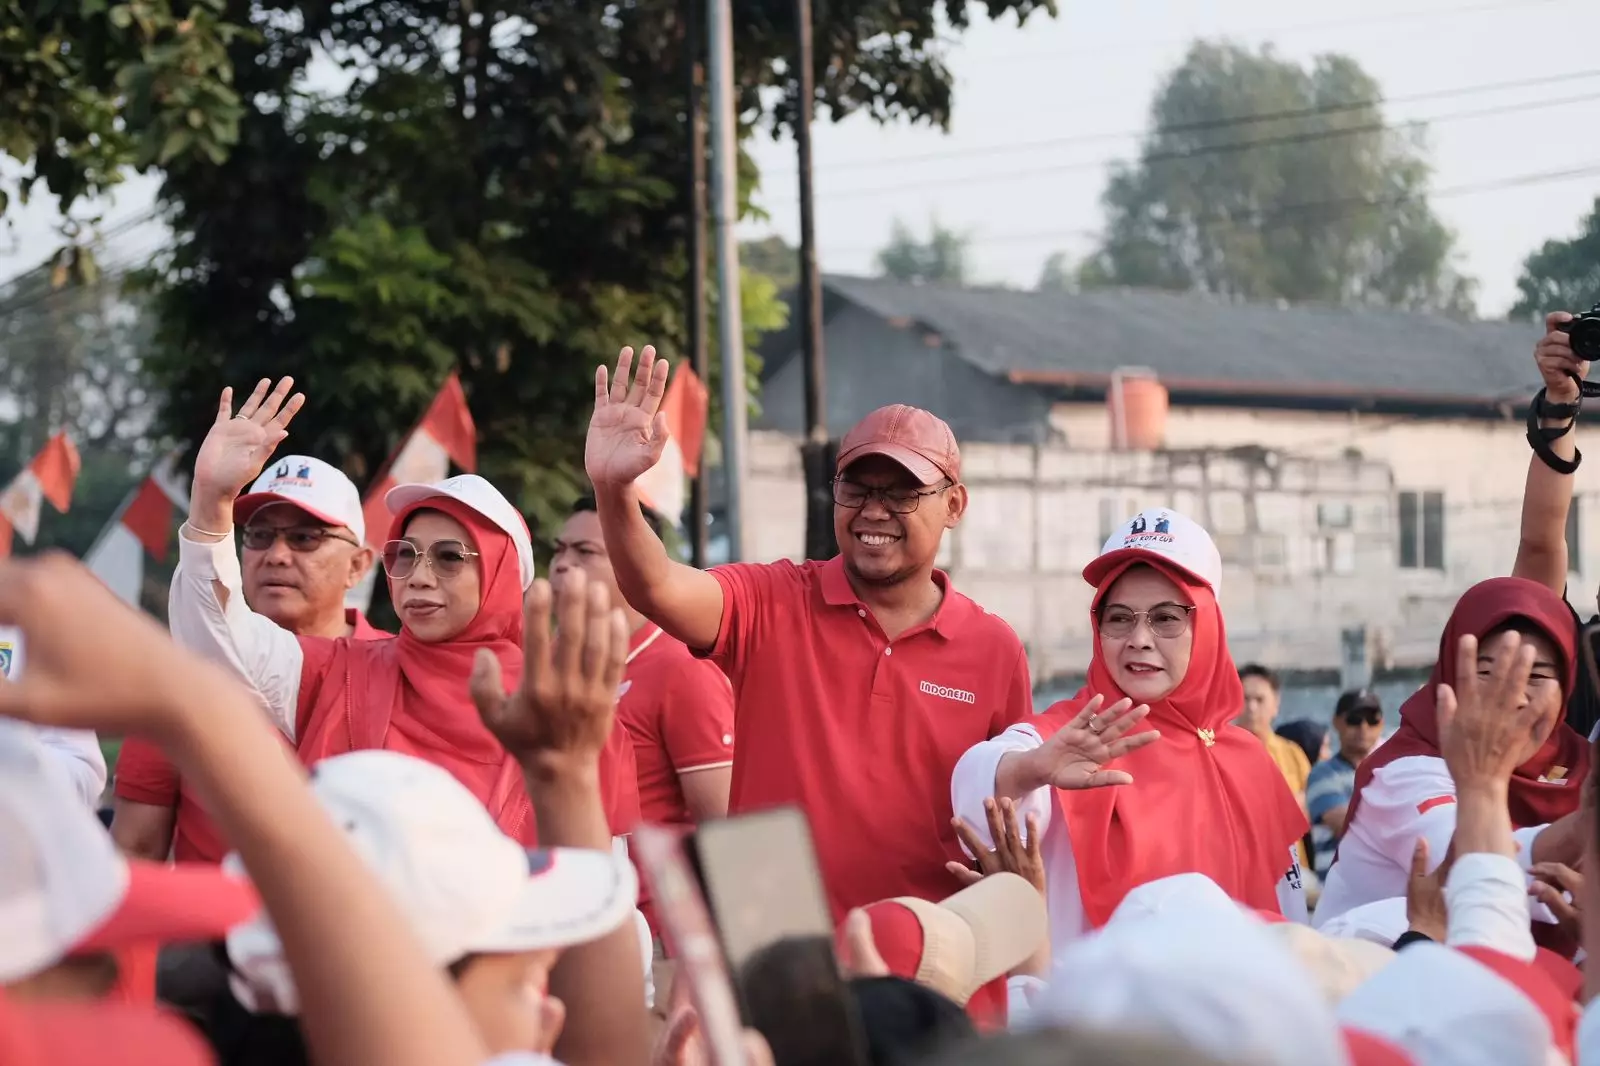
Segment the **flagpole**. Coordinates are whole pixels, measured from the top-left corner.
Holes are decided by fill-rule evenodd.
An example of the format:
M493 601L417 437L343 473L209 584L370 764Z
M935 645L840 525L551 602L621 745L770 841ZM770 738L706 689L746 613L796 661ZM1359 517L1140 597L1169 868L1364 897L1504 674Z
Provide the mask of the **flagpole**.
M148 471L135 482L133 487L124 497L107 522L103 526L87 551L81 556L82 561L93 557L115 526L119 524L131 504L137 496L143 484L151 475Z

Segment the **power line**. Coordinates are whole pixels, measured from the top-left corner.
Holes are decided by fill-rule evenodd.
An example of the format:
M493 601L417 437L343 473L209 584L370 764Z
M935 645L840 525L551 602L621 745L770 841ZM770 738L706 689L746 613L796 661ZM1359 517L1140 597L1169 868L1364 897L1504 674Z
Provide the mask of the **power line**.
M1417 9L1383 14L1329 19L1272 27L1246 27L1218 32L1227 37L1274 37L1309 32L1322 32L1348 27L1386 25L1411 21L1426 21L1446 17L1492 13L1504 11L1526 11L1530 8L1570 2L1566 0L1502 0L1498 2L1474 4L1450 8ZM1141 39L1130 44L1119 41L1051 51L1031 51L1002 54L994 58L1004 63L1039 61L1057 61L1070 56L1090 56L1103 59L1111 49L1120 57L1129 53L1158 51L1191 43L1193 35L1160 39Z
M1260 150L1372 133L1395 132L1409 127L1522 112L1600 100L1600 92L1583 95L1523 102L1449 113L1395 124L1376 122L1331 129L1313 130L1186 149L1146 152L1139 157L1139 164L1180 162L1194 158ZM965 187L981 186L1072 172L1101 170L1126 161L1118 156L1025 169L1008 169L1001 173L950 177L824 192L822 198L826 202L862 197L883 196L903 196L908 190L958 185Z
M882 168L901 164L1049 149L1067 146L1224 129L1257 123L1303 119L1365 110L1390 105L1444 99L1562 83L1600 77L1600 68L1557 75L1469 85L1390 97L1378 97L1333 104L1236 115L1156 127L1152 129L1068 136L872 159L860 159L820 165L819 170L834 172ZM786 170L777 175L785 179L791 177Z
M1218 226L1246 226L1254 230L1268 230L1301 224L1300 215L1325 214L1330 217L1396 206L1417 200L1429 200L1510 190L1600 176L1600 161L1579 167L1561 170L1537 172L1406 195L1373 198L1356 196L1306 201L1282 205L1253 217L1222 215L1198 219L1195 224L1203 229ZM1050 231L1036 230L988 236L974 235L969 240L978 245L1018 242L1079 239L1101 240L1105 235L1101 230L1078 229ZM831 253L859 254L879 249L856 246L847 248L829 247Z

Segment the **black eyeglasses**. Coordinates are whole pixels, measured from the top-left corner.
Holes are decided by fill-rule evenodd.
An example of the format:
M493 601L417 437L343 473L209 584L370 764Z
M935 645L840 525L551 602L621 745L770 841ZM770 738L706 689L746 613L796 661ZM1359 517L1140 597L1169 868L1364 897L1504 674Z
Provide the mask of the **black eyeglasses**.
M949 488L949 483L932 489L914 490L871 487L836 477L833 483L833 498L837 505L852 509L863 508L871 498L877 497L891 513L903 515L915 512L922 498L937 495Z
M437 575L446 577L458 574L468 565L469 560L479 557L480 553L471 550L459 541L450 540L433 543L424 551L408 540L392 540L385 544L381 558L383 568L390 578L403 580L413 575L420 559L425 559L430 570Z
M249 526L242 530L242 541L246 549L256 551L270 550L281 536L291 550L297 553L310 553L320 548L325 541L334 540L359 546L353 538L344 536L332 529L324 527L295 527Z
M1382 724L1382 712L1376 709L1359 709L1345 712L1342 717L1346 725L1351 727L1364 726L1376 726Z
M1195 609L1193 605L1159 604L1147 611L1136 611L1121 605L1112 605L1098 609L1097 614L1100 634L1116 639L1126 637L1134 631L1140 619L1146 619L1151 630L1156 636L1169 639L1181 636L1188 628L1191 615Z

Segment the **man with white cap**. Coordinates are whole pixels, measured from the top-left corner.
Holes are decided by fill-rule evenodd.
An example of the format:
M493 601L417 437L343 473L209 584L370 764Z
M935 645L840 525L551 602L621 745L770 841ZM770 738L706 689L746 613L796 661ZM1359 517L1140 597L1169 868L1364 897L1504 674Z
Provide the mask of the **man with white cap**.
M70 785L85 807L92 811L97 810L107 781L107 765L97 736L93 731L44 728L35 728L35 736L49 755L51 763ZM0 679L14 682L21 678L24 666L25 650L21 632L13 627L0 625Z
M559 1035L564 1012L559 1000L545 996L547 976L562 949L596 940L633 920L638 880L629 861L606 851L564 848L529 851L500 832L477 799L445 771L426 762L393 752L361 751L326 759L312 769L312 790L400 906L433 961L450 969L458 990L492 1052L550 1051ZM298 997L271 920L263 916L230 932L227 943L234 992L242 1004L259 1013L298 1014ZM237 857L229 856L224 868L238 867Z
M135 1001L140 998L137 975L129 971L130 953L167 944L213 940L257 912L259 905L248 883L210 866L169 866L120 857L98 821L76 801L32 728L9 719L0 719L0 855L7 874L0 877L0 983L13 998L97 999L118 988Z
M289 455L267 468L232 506L233 520L241 526L243 597L251 610L296 635L372 640L390 636L372 626L358 609L345 606L346 593L360 583L373 564L374 553L366 544L365 523L358 489L342 471L313 456ZM227 848L190 790L184 787L168 759L152 744L134 737L124 744L117 761L113 834L120 848L144 858L161 859L170 854L183 861L220 861ZM200 623L194 615L180 611L170 616L178 640L192 644L202 636L191 631ZM196 573L192 565L175 575L175 584ZM189 540L180 541L180 552L194 552Z

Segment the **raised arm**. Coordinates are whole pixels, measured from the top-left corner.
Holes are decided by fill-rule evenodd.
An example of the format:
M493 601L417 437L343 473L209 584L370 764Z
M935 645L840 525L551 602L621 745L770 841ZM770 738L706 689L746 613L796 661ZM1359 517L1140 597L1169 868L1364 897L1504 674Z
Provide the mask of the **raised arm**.
M256 477L286 434L286 425L305 400L302 395L289 395L293 379L285 378L269 393L264 379L234 414L231 389L223 389L215 420L197 454L189 514L179 533L179 563L169 591L169 625L176 642L226 667L257 693L278 728L292 739L303 655L296 637L267 618L251 611L244 600L239 560L233 542L233 504L239 493Z
M622 348L613 377L602 365L596 372L595 407L586 439L585 466L593 487L606 547L619 587L629 605L691 648L702 652L714 646L721 623L724 596L719 581L708 573L672 559L643 516L635 482L660 459L668 437L665 414L659 411L669 372L667 360L656 358L654 347L646 346L640 354L638 373L630 375L634 350Z
M1520 541L1512 575L1541 583L1563 595L1567 578L1568 556L1565 538L1566 521L1574 489L1574 474L1557 472L1535 453L1530 456L1521 515ZM1570 374L1588 375L1588 364L1577 360L1567 334L1558 328L1573 318L1567 312L1552 312L1546 316L1547 333L1535 347L1535 359L1545 386L1545 405L1575 404L1579 398L1579 387ZM1571 461L1577 452L1575 417L1542 417L1539 424L1545 429L1557 429L1570 424L1573 428L1549 443L1552 451L1559 459Z

